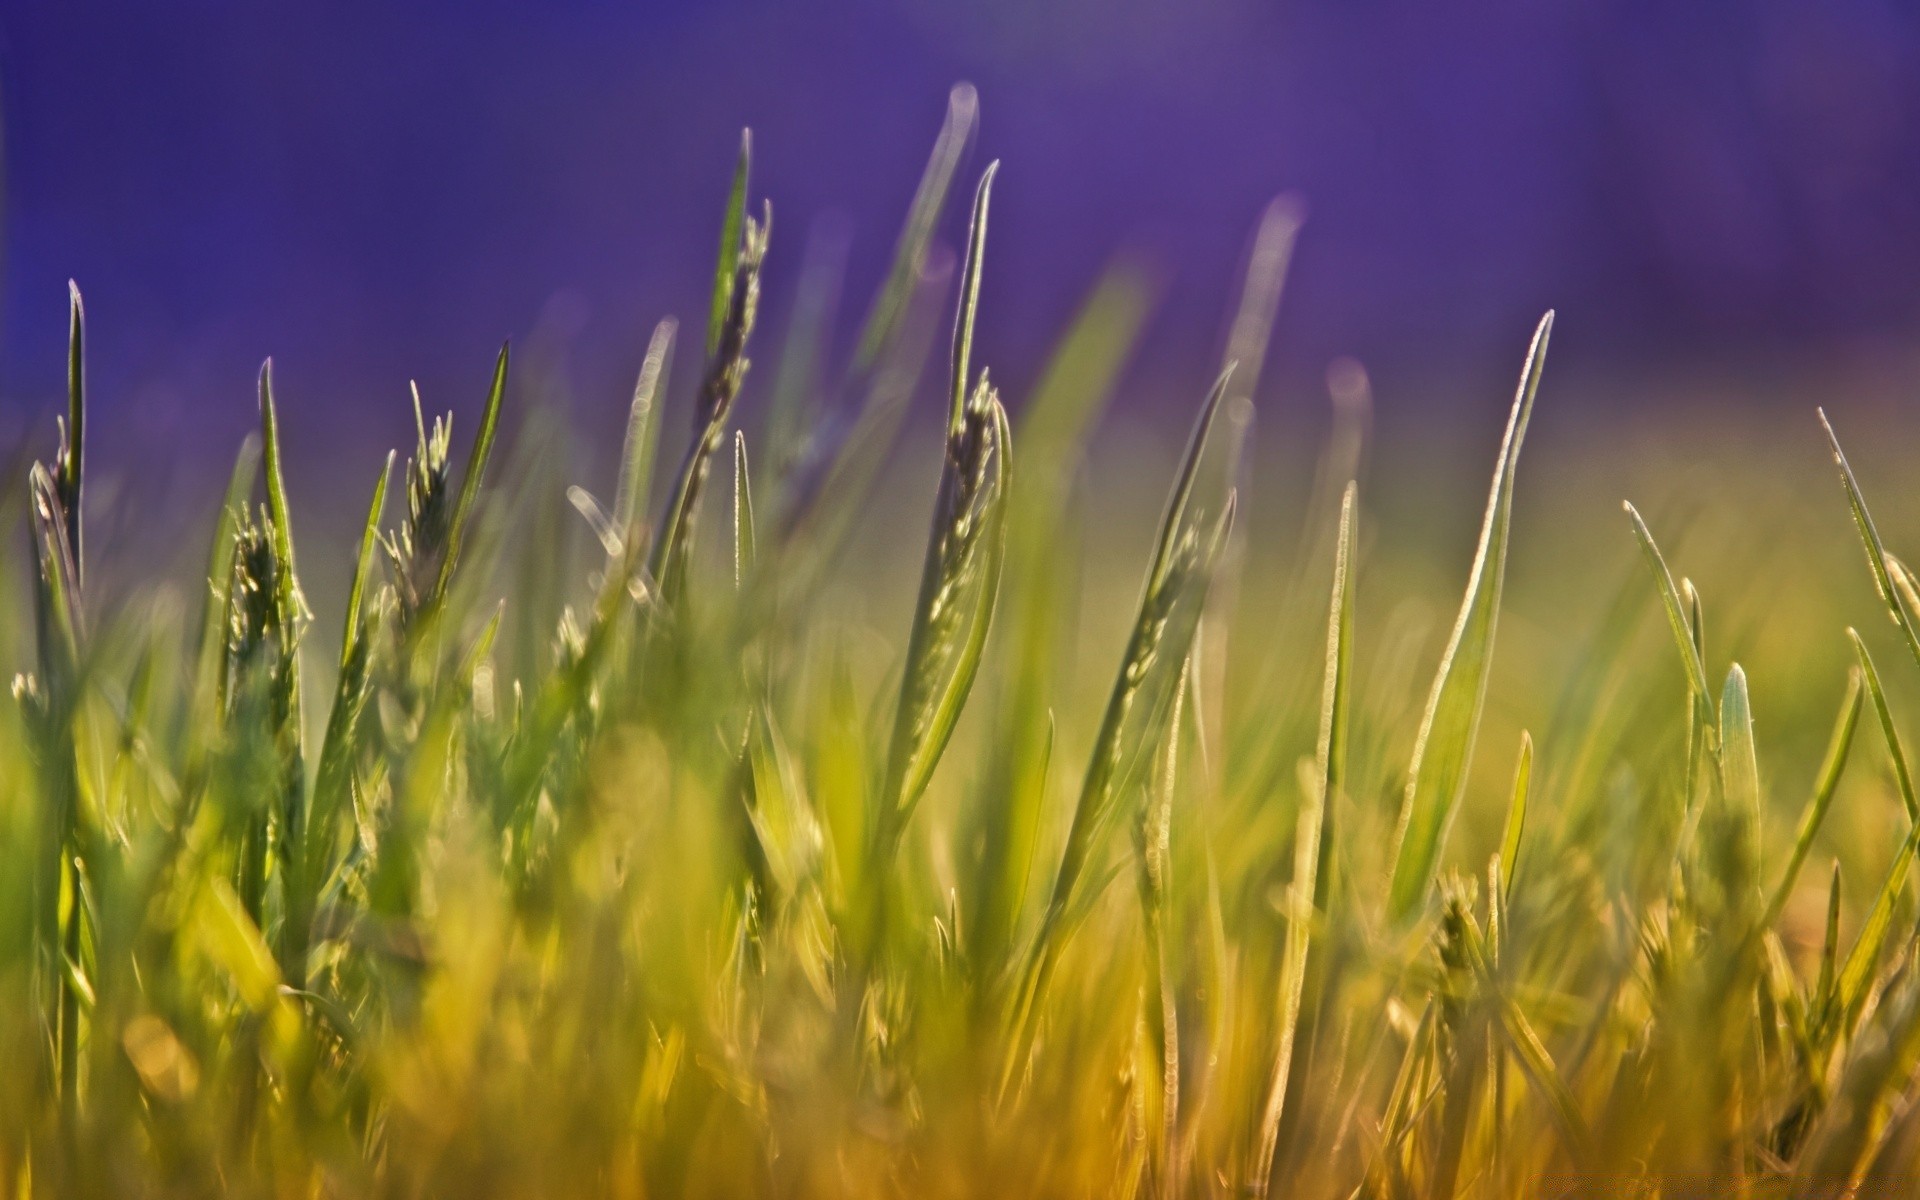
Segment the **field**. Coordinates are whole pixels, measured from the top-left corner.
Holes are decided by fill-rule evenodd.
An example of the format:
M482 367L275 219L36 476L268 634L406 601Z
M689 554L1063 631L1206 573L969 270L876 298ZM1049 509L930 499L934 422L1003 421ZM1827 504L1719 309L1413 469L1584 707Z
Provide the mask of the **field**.
M741 148L707 318L658 327L634 392L616 478L584 480L527 447L509 350L458 423L423 412L410 452L365 464L364 535L341 562L311 552L288 494L270 362L194 587L118 574L89 541L85 311L74 291L68 415L7 494L0 644L15 682L0 716L0 1190L23 1196L1059 1195L1389 1197L1909 1195L1920 1172L1920 996L1913 875L1920 807L1902 737L1920 694L1920 584L1897 555L1914 530L1899 450L1843 416L1670 432L1663 452L1608 438L1522 450L1536 404L1552 405L1551 314L1514 338L1518 386L1502 434L1415 451L1373 426L1364 373L1341 367L1320 441L1283 471L1254 449L1252 404L1297 219L1283 202L1261 224L1221 376L1193 381L1191 437L1178 453L1095 437L1145 313L1141 287L1122 271L1096 286L1032 395L1001 398L974 341L995 171L981 172L954 263L929 249L960 177L974 107L957 91L881 288L843 364L804 307L783 347L756 331L763 263L781 253ZM690 428L663 420L670 354L702 363ZM907 411L924 372L940 376L938 419Z

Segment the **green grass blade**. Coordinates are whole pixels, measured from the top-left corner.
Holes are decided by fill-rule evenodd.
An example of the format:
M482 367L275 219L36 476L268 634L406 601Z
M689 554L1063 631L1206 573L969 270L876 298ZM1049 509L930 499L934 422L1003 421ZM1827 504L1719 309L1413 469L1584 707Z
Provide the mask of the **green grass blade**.
M1874 976L1916 853L1920 848L1920 823L1915 823L1902 843L1881 889L1839 974L1835 987L1834 1012L1843 1023L1850 1021L1865 998Z
M645 512L647 495L650 490L661 425L660 413L663 382L667 377L672 347L678 323L670 316L655 326L633 393L622 453L622 467L615 498L614 513L615 527L625 539L634 536L636 524Z
M1503 831L1500 853L1500 900L1503 905L1510 900L1524 831L1533 768L1534 746L1530 733L1523 729L1508 811Z
M1667 619L1683 661L1690 689L1696 698L1705 698L1711 695L1701 654L1680 593L1664 559L1643 519L1631 503L1623 501L1623 507L1632 523L1635 536L1654 578Z
M969 228L967 250L960 282L960 301L956 319L952 346L949 421L949 436L957 436L963 423L968 395L972 385L970 362L979 297L992 186L1000 164L996 160L985 169L977 186Z
M298 584L279 437L277 415L272 386L272 361L269 357L263 365L259 377L259 399L268 513L273 523L273 548L282 568L277 577L278 592L276 598L283 627L292 631L305 614L305 608Z
M1810 851L1813 840L1830 807L1849 756L1863 704L1863 672L1856 668L1850 671L1846 691L1838 718L1816 779L1814 790L1802 815L1788 861L1776 886L1762 925L1771 927L1784 911L1799 873Z
M1848 628L1847 634L1853 645L1863 679L1884 737L1900 795L1910 820L1920 821L1920 798L1916 797L1915 786L1879 674L1863 640L1855 629Z
M360 635L366 588L379 542L380 528L396 453L389 451L372 496L358 549L347 601L342 638L342 673L346 670Z
M1342 785L1351 687L1354 512L1357 486L1350 481L1343 496L1337 541L1313 789L1304 799L1296 833L1295 858L1280 979L1278 1043L1261 1120L1250 1183L1257 1196L1268 1193L1300 1021L1312 932L1324 900L1325 876L1329 873L1332 826L1327 813Z
M1920 662L1920 631L1916 630L1914 613L1905 608L1890 576L1887 553L1868 509L1857 480L1823 409L1817 410L1845 490L1856 529L1867 555L1877 594L1886 606L1891 620L1900 630L1916 662Z
M447 528L445 551L434 586L430 607L436 608L445 599L465 541L497 434L509 366L509 347L504 343L498 355L480 426L471 449L457 501Z
M752 144L751 129L743 129L721 232L707 331L706 352L710 358L717 352L732 299L737 264L741 253L744 216L751 166Z
M1722 793L1731 830L1741 851L1739 861L1749 877L1740 884L1757 884L1761 868L1760 847L1762 813L1758 769L1748 685L1743 668L1737 663L1731 667L1722 690L1719 735L1722 752Z
M1440 666L1419 732L1398 829L1387 906L1389 918L1403 923L1424 906L1447 833L1465 787L1467 769L1484 700L1505 569L1515 475L1520 452L1540 380L1553 321L1550 311L1536 329L1498 460L1482 532L1460 615Z
M863 377L876 367L897 334L926 259L932 236L946 201L957 166L973 132L978 112L978 96L972 84L960 83L951 90L943 124L909 208L907 219L897 242L889 272L864 325L853 360L854 376Z
M734 441L734 490L733 521L734 543L734 580L736 589L743 589L753 565L755 556L755 542L753 505L744 432L736 431Z
M69 279L70 318L68 364L68 412L63 432L58 481L77 587L83 585L85 566L82 513L83 507L86 413L85 377L85 318L83 302L77 283Z

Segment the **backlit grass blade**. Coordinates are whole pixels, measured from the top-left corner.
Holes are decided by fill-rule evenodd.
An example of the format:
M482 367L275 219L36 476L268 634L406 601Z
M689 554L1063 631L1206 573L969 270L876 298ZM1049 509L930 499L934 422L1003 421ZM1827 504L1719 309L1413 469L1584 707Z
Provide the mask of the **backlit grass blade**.
M379 543L380 522L383 518L387 493L396 456L395 452L389 451L373 493L355 560L355 567L348 593L342 638L342 671L345 671L361 633L367 583Z
M1343 496L1338 531L1313 788L1304 798L1296 833L1295 856L1278 999L1278 1044L1267 1090L1249 1183L1256 1195L1267 1195L1295 1050L1313 928L1319 919L1331 866L1332 826L1327 813L1343 782L1351 686L1354 511L1357 487L1350 481Z
M977 186L960 284L960 297L952 344L949 420L949 436L956 436L960 430L971 385L970 362L978 306L992 186L1000 164L996 160L986 168Z
M1854 648L1861 675L1884 737L1899 793L1911 821L1920 821L1920 798L1916 797L1915 786L1879 674L1863 640L1855 629L1848 628L1847 633Z
M85 313L80 291L75 281L69 280L70 313L68 363L68 411L63 428L56 481L63 510L69 547L72 555L75 587L84 585L85 561L82 514L83 506L86 414L85 367Z
M1510 900L1524 831L1533 769L1534 747L1530 732L1523 731L1500 849L1500 900L1503 905Z
M1736 663L1731 667L1723 688L1720 709L1720 738L1723 751L1723 779L1724 799L1752 854L1751 866L1756 872L1760 866L1758 855L1761 820L1761 805L1757 758L1747 681L1743 667Z
M946 200L958 163L971 137L978 113L978 95L971 84L959 83L951 90L944 122L909 207L907 219L898 239L889 272L862 330L853 361L853 375L863 377L872 371L896 336L918 278L924 266L931 238Z
M733 515L734 550L734 580L736 589L743 589L755 559L755 531L753 506L744 432L736 431L734 440Z
M751 129L743 129L721 232L707 327L706 352L710 358L717 352L732 301L737 267L742 250L742 235L752 156Z
M1444 654L1416 740L1413 760L1398 826L1387 905L1388 916L1397 923L1405 922L1424 906L1447 834L1461 798L1486 690L1505 569L1517 462L1541 377L1554 317L1549 311L1536 329L1499 456L1482 532L1459 618Z
M621 460L622 465L613 511L615 526L623 538L633 537L636 524L644 515L659 438L661 400L678 323L669 316L655 327L632 395Z
M255 487L260 458L260 441L257 434L248 433L238 451L215 522L206 568L207 591L202 610L199 649L195 659L196 691L193 705L198 733L203 737L209 726L201 719L214 708L216 684L225 647L225 627L228 599L223 590L231 574L240 515Z
M509 366L509 347L504 343L498 355L482 419L470 452L457 501L447 527L445 548L429 606L436 609L447 595L468 532L497 433Z
M1844 1024L1850 1022L1865 998L1879 964L1880 957L1892 928L1892 923L1916 853L1920 848L1920 822L1915 822L1900 846L1886 879L1839 973L1835 986L1834 1015Z
M1634 534L1654 578L1666 616L1684 665L1690 690L1698 700L1712 696L1703 662L1683 600L1664 559L1643 519L1631 503L1623 501L1623 507L1633 525Z
M1920 663L1920 633L1915 627L1916 614L1906 608L1890 576L1887 553L1871 516L1856 478L1823 409L1817 410L1845 490L1856 529L1866 552L1875 587L1893 622L1900 630L1912 655Z
M1801 868L1834 797L1848 758L1861 713L1864 692L1862 671L1856 668L1850 672L1843 702L1810 798L1801 818L1787 864L1775 889L1762 924L1771 927L1784 911Z
M1194 482L1232 372L1230 368L1219 376L1198 414L1165 508L1138 610L1095 741L1044 913L1014 1000L1014 1029L1001 1075L1000 1094L1004 1098L1025 1056L1062 940L1082 909L1099 890L1090 872L1121 796L1126 793L1143 758L1161 743L1174 689L1184 673L1216 557L1232 522L1234 498L1228 493L1216 518L1193 508Z
M284 636L297 645L298 633L308 614L298 580L281 453L277 414L272 383L272 359L264 361L259 378L259 398L264 477L273 553L278 562L275 602ZM298 650L289 645L291 715L289 719L298 758L301 725L300 708L301 691Z
M746 143L743 139L743 155L725 225L737 249L722 254L722 263L730 268L725 281L716 280L715 309L720 319L710 332L708 358L694 414L694 438L685 454L648 560L648 575L655 581L661 596L671 605L682 596L701 500L714 455L722 448L727 423L750 364L745 354L758 314L761 273L770 238L771 204L765 206L761 220L740 216L745 181Z

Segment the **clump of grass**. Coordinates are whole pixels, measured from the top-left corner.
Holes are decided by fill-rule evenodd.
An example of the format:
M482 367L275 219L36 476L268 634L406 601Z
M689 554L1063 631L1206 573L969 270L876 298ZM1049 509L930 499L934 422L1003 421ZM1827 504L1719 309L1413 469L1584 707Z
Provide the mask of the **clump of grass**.
M656 504L653 473L677 325L663 319L645 349L607 507L582 484L567 489L603 553L540 559L567 587L511 575L489 510L524 499L489 470L515 383L503 348L458 473L451 418L422 414L390 515L396 453L377 464L350 560L297 556L272 369L215 520L197 621L185 627L160 589L93 584L113 545L87 538L85 325L73 290L67 414L23 484L28 612L0 606L0 634L23 655L0 727L0 1188L6 1195L516 1195L1811 1196L1906 1194L1920 1166L1920 1005L1912 888L1920 815L1900 714L1912 679L1877 664L1875 638L1833 622L1839 706L1803 731L1744 639L1707 631L1707 601L1633 506L1613 548L1637 564L1586 650L1558 654L1539 623L1494 655L1509 556L1529 553L1519 455L1542 383L1550 317L1528 350L1457 615L1421 708L1417 677L1433 663L1394 595L1404 554L1367 514L1354 370L1298 534L1236 524L1252 469L1250 404L1300 211L1283 200L1263 217L1229 354L1177 461L1136 599L1075 537L1145 486L1141 467L1082 462L1090 427L1144 325L1152 288L1125 264L1103 277L1032 395L1003 394L974 363L994 166L981 173L952 301L938 232L978 111L956 88L877 295L838 365L826 284L814 278L780 399L760 407L747 368L762 290L783 287L742 146L725 208L689 445ZM926 543L853 557L894 448L942 313L955 312ZM1832 522L1852 521L1878 605L1920 662L1920 586L1889 546L1829 425L1840 482ZM303 582L336 567L347 581L338 660L316 660ZM731 443L730 547L701 543L711 473ZM551 648L520 660L495 651L505 610ZM1520 742L1517 764L1476 753L1483 723ZM1811 784L1796 812L1779 803L1797 769ZM918 568L911 610L885 601Z

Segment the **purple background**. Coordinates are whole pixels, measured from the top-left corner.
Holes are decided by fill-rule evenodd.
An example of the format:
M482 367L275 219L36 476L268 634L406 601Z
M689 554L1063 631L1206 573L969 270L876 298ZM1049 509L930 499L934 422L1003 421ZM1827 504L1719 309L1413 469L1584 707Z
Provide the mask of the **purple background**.
M1354 353L1373 366L1386 404L1417 405L1423 378L1508 379L1538 310L1561 309L1556 362L1563 372L1669 371L1713 360L1749 369L1909 354L1920 309L1920 6L1883 0L1479 3L1209 0L792 0L382 2L6 0L0 9L6 176L4 309L0 311L0 431L45 418L61 389L65 278L78 277L92 313L95 394L123 446L229 441L251 418L251 378L261 356L274 353L297 431L323 443L375 411L383 438L404 434L408 377L442 407L476 401L497 343L561 312L584 405L619 404L652 321L667 311L699 322L737 127L752 124L758 151L754 191L776 203L769 318L777 329L811 223L839 212L853 233L848 297L857 311L876 282L953 81L979 85L983 126L965 176L1002 157L985 286L981 353L1015 400L1084 290L1118 248L1156 262L1165 287L1131 403L1169 391L1184 411L1209 375L1255 214L1279 190L1302 193L1311 210L1280 323L1278 380L1314 378L1331 356Z

